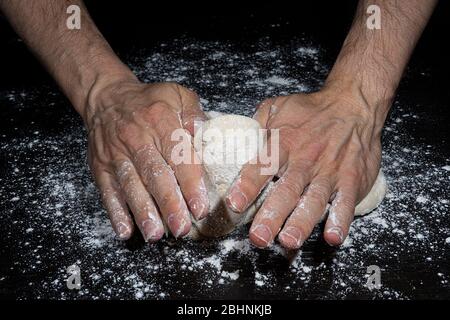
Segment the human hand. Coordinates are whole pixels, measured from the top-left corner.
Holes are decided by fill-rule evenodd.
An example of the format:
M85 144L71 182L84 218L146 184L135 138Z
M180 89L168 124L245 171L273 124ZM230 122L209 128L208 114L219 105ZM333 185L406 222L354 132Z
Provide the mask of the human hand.
M324 238L331 245L341 245L345 239L354 216L355 207L369 192L377 176L380 165L381 151L380 134L386 115L379 107L370 105L362 95L355 91L326 88L321 91L310 94L297 94L269 99L260 104L254 117L265 129L279 129L280 164L277 176L281 177L274 185L254 219L250 231L250 241L258 247L268 247L277 235L280 243L286 248L298 249L309 236L316 224L320 222L324 216L328 203L332 202L324 231ZM260 171L265 165L259 163L244 165L239 177L231 188L227 198L227 203L231 209L237 212L243 212L256 198L263 186L271 180L268 176L261 175Z
M191 229L190 211L197 220L205 217L208 212L208 198L202 175L202 169L198 161L191 160L189 164L175 164L171 158L172 149L177 142L170 138L175 129L185 128L188 140L194 133L194 121L203 120L205 116L201 110L198 97L195 93L177 84L168 83L145 84L129 79L111 83L95 91L95 97L86 112L85 121L89 131L89 164L101 193L103 202L115 231L122 241L131 237L134 227L132 215L145 240L151 242L159 240L164 234L164 222L175 237L185 236ZM191 156L195 158L195 152L191 149Z

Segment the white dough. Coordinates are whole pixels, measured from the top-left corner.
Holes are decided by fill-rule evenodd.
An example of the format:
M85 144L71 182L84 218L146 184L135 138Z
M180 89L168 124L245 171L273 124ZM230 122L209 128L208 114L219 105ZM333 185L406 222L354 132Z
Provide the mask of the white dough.
M203 164L208 177L206 182L210 204L210 212L206 218L198 222L193 220L193 227L189 235L193 239L204 237L220 237L233 231L236 227L250 222L262 203L273 183L271 181L266 188L262 190L257 200L242 214L236 214L228 208L225 202L227 191L238 175L242 165L256 156L258 149L258 130L260 126L256 120L244 116L228 114L224 115L217 112L208 112L209 120L205 122L202 128L202 133L215 132L220 132L225 139L210 139L207 134L196 134L194 138L196 150L203 155ZM381 170L371 191L356 207L355 215L364 215L376 208L384 198L387 188L386 181ZM236 132L228 129L240 129L245 130L247 139L239 139ZM232 163L223 161L227 156L236 160Z
M387 183L384 175L381 169L380 170L377 177L370 191L366 197L356 206L355 211L355 216L361 216L369 213L379 206L386 194L387 190Z

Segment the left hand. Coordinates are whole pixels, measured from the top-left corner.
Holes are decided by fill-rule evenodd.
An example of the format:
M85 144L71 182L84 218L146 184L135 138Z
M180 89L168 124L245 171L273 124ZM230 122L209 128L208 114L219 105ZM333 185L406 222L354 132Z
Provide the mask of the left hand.
M203 179L203 170L198 160L189 157L195 154L193 148L188 155L188 163L175 163L173 156L173 151L178 142L171 139L173 133L179 130L185 136L185 141L189 141L194 134L194 121L205 119L197 94L190 90L174 83L155 83L147 84L124 77L96 89L97 95L92 98L92 104L86 113L86 122L89 132L89 163L98 186L101 192L104 205L109 215L113 228L121 240L129 239L133 232L135 222L142 234L145 241L153 243L161 239L164 233L164 223L176 238L184 236L191 230L191 213L198 221L207 215L209 206L207 193Z
M356 90L352 92L327 88L313 94L297 94L269 99L260 104L254 117L265 129L279 129L280 156L278 173L279 179L275 184L254 219L250 231L250 241L258 247L268 247L277 235L280 243L285 247L291 249L298 249L310 235L316 224L320 222L326 211L327 204L332 201L325 227L324 238L331 245L339 245L344 242L354 217L355 207L369 192L377 176L380 167L381 151L380 135L385 116L384 112L376 112L377 108L368 104L367 100ZM243 212L256 198L263 187L271 179L259 173L264 164L245 164L241 171L240 176L230 190L227 200L229 207L236 212Z

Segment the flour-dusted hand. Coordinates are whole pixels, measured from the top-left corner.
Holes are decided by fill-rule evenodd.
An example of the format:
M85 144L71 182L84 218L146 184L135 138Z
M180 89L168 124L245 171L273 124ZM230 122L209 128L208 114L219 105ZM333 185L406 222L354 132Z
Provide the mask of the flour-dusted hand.
M172 133L178 129L185 129L188 140L193 133L194 121L203 119L204 115L200 107L197 95L191 91L179 85L171 83L143 84L136 81L119 81L108 85L97 92L94 103L87 109L86 120L89 131L89 162L102 196L103 203L108 212L113 227L120 239L128 239L133 231L133 217L145 240L151 242L159 240L164 234L164 222L175 237L185 236L191 229L190 211L197 220L203 218L208 212L208 199L202 175L202 169L199 161L194 159L176 165L172 160L172 150L177 142L172 139ZM192 157L196 156L192 149Z
M280 179L257 214L250 230L250 240L259 247L268 246L277 235L280 242L287 248L299 248L325 213L327 202L332 202L325 228L325 240L333 246L343 243L354 215L356 205L370 190L378 173L381 153L380 135L397 87L410 55L436 4L436 0L403 0L394 2L378 0L360 0L352 26L339 55L321 91L310 94L297 94L267 100L257 111L256 117L267 129L279 129L280 151ZM267 176L259 174L263 165L248 165L242 169L241 176L230 190L227 201L231 209L241 212L251 203L268 180ZM367 13L369 7L377 7L381 14L380 27L374 28L369 26Z
M278 173L279 178L256 215L250 230L250 240L259 247L267 247L277 235L282 245L288 248L299 248L309 236L316 224L322 220L328 203L332 200L332 204L325 228L325 238L328 243L335 245L342 244L347 234L358 202L368 194L378 174L381 154L380 137L381 127L363 98L346 96L336 91L325 91L312 94L300 94L270 99L261 104L254 116L264 128L279 130L280 152L280 169ZM248 164L241 170L241 177L230 190L229 203L240 212L255 199L267 180L267 176L261 175L262 164Z
M44 64L88 126L90 163L114 228L121 239L128 239L134 230L129 208L146 241L155 241L162 237L164 220L173 234L178 237L188 233L191 225L189 209L198 220L208 212L207 197L200 164L176 164L170 159L174 143L170 137L175 130L186 129L193 135L195 118L203 118L196 95L183 87L173 84L141 84L126 65L121 62L94 24L81 0L71 0L70 5L79 7L83 28L72 31L65 23L68 1L41 0L37 1L18 0L12 1L0 0L0 8L17 32ZM333 204L325 229L325 239L332 244L340 244L344 239L353 216L355 205L369 190L377 174L380 160L380 132L402 74L411 53L436 4L436 0L360 0L352 27L323 90L319 93L276 98L261 106L257 116L263 127L279 129L281 146L281 177L275 189L266 200L252 225L250 238L258 246L267 246L280 231L279 239L286 247L297 248L306 238L323 213L327 201L333 199ZM259 174L260 165L246 165L227 199L229 207L236 211L244 211L271 178ZM380 14L376 27L368 21L368 7L377 7Z
M83 119L89 131L89 162L114 228L120 239L128 239L133 231L133 218L146 241L156 241L163 236L165 222L174 236L181 237L189 232L191 225L190 210L195 218L200 219L208 213L208 200L202 177L202 169L199 162L185 161L178 165L171 160L171 151L176 142L171 139L173 131L193 136L194 121L204 119L197 95L184 87L170 83L148 84L140 83L130 69L123 64L99 32L81 0L73 0L69 4L79 8L83 28L72 31L66 24L68 2L64 1L44 0L34 2L31 7L28 0L0 1L0 8L20 35L45 65ZM196 154L191 150L190 158Z

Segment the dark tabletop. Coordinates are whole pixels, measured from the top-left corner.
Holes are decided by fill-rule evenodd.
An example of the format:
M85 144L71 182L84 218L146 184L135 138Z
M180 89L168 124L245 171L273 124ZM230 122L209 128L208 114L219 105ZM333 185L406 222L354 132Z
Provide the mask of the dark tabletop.
M448 54L442 43L448 20L443 13L446 5L440 5L406 71L383 133L383 166L389 185L388 195L379 208L366 217L355 220L348 239L341 249L330 248L322 239L320 225L299 253L286 253L277 244L266 250L258 250L248 243L245 227L222 239L198 242L186 240L176 242L169 238L152 245L145 244L139 235L124 243L115 239L86 164L86 133L78 116L56 86L3 21L0 26L0 42L7 44L2 50L0 85L0 298L45 299L131 298L146 299L191 298L282 299L373 298L396 299L450 298L450 193L450 180ZM339 7L332 5L325 14L319 5L306 5L301 16L265 5L260 8L249 6L237 11L227 5L203 14L196 8L164 18L146 19L150 13L137 5L124 7L112 4L106 13L100 4L87 2L95 19L120 56L128 63L143 81L176 81L197 91L205 109L251 115L257 102L269 96L299 92L309 92L319 89L331 66L350 22L354 3ZM66 285L67 267L77 265L81 272L81 290L69 290ZM367 269L372 264L381 269L381 288L370 290L366 287Z

